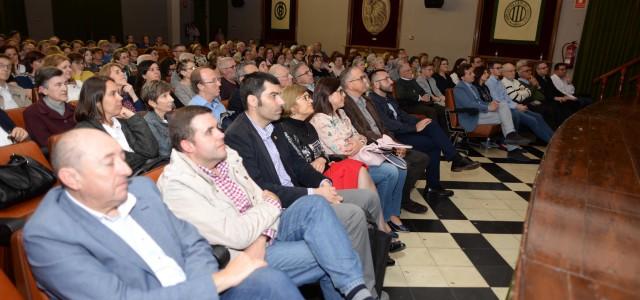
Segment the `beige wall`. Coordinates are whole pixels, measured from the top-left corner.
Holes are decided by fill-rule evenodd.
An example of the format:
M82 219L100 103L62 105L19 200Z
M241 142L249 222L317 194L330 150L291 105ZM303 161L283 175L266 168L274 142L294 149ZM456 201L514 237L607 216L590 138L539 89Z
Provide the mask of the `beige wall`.
M349 1L345 0L298 0L297 41L301 44L309 44L319 41L323 44L323 50L329 54L333 51L337 51L344 52L347 37L348 5Z
M473 40L476 16L477 1L463 0L445 0L443 7L438 9L424 7L424 1L418 1L404 0L403 7L400 41L400 48L405 48L411 56L421 52L426 52L432 57L437 55L446 57L450 60L454 60L460 57L466 57L472 54Z
M402 9L400 31L400 47L407 49L410 54L415 54L426 51L431 55L446 55L452 58L471 54L477 2L468 0L446 0L442 9L428 9L424 7L424 1L412 0L404 0ZM299 0L297 38L299 43L308 44L317 41L323 42L323 48L327 53L335 50L343 51L347 40L348 6L349 1L341 0Z
M424 1L416 0L404 0L401 18L399 47L407 50L410 55L425 51L432 57L436 55L443 56L453 60L459 57L465 57L472 54L473 42L478 1L472 0L445 0L443 7L438 9L428 9L424 7ZM326 52L337 50L343 52L347 37L348 5L348 0L299 0L297 38L299 43L307 44L317 41L321 41ZM564 0L558 29L553 61L557 62L561 60L561 48L564 43L575 40L579 42L586 13L586 9L577 9L573 8L574 1Z
M552 59L554 63L562 61L562 47L566 42L576 41L580 42L582 31L587 9L578 9L574 8L574 1L564 0L562 6L556 37L555 46Z

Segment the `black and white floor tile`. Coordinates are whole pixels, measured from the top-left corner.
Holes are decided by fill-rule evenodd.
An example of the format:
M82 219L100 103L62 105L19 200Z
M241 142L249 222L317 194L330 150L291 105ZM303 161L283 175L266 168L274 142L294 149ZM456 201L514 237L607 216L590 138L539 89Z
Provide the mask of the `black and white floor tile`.
M545 148L537 146L528 146L526 155L533 159L531 163L519 163L509 160L504 151L497 149L483 149L475 148L469 151L469 156L482 164L480 169L457 173L449 172L450 164L442 161L441 178L445 187L454 190L455 195L447 199L433 200L421 197L425 182L420 180L412 194L413 199L429 206L429 213L420 215L403 212L401 217L412 232L401 234L401 240L407 244L407 250L392 254L397 265L387 268L384 289L392 299L457 299L505 299L517 260L524 219L527 210L532 184Z

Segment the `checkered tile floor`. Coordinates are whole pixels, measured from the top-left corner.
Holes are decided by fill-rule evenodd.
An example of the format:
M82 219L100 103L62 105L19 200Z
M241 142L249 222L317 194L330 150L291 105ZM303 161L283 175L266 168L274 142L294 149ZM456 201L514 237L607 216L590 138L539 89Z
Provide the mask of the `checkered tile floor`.
M506 158L506 152L498 149L472 149L468 155L482 164L480 169L457 173L449 172L450 164L442 162L442 179L444 187L454 190L455 195L447 199L425 201L421 195L425 182L419 180L412 195L413 199L429 206L429 212L423 215L413 214L403 211L402 220L412 232L400 235L401 240L407 244L407 250L392 254L397 265L387 268L384 289L392 299L458 299L505 299L515 266L531 188L545 147L528 146L526 155L533 159L532 163L516 163Z

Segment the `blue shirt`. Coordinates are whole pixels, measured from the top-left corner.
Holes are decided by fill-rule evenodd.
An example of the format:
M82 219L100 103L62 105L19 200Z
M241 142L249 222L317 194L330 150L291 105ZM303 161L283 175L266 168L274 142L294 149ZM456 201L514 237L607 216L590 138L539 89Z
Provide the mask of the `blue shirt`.
M489 88L490 92L492 98L495 99L501 103L507 103L510 109L516 109L516 104L508 95L505 88L502 84L496 77L492 75L485 84Z
M224 106L220 101L219 98L215 98L214 100L210 102L205 99L201 96L199 95L195 95L191 100L188 105L197 105L207 107L211 109L214 117L215 117L218 122L220 122L220 117L222 113L226 112L226 108Z
M270 123L264 128L262 128L255 123L250 118L248 118L262 140L270 156L270 157L280 181L281 185L286 186L292 187L294 186L281 160L279 152L276 146L271 137L274 129L274 125Z

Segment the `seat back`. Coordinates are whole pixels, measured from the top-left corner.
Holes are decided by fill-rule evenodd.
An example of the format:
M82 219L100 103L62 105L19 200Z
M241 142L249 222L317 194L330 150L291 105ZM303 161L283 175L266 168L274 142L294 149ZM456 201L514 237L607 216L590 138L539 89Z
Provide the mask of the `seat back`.
M456 107L453 90L452 88L447 88L445 91L445 106L447 109L448 120L450 128L459 128L459 124L457 112L455 112L456 108Z
M159 177L162 173L164 169L165 165L161 165L163 166L159 166L143 174L143 176L145 176L151 179L156 183Z
M0 271L0 290L2 294L2 299L9 300L20 300L24 299L20 293L15 286L3 271Z
M36 142L31 141L0 147L0 165L8 162L12 154L18 154L29 157L40 163L45 167L51 170L52 169L50 164L44 156ZM34 211L44 195L41 195L6 208L0 210L0 218L23 218L28 216Z
M56 135L51 135L48 139L48 147L47 147L49 151L49 155L51 155L53 148L57 142L60 138L62 134L54 134Z
M5 111L9 117L17 127L26 128L23 113L26 108L25 107L21 107L19 108L7 109Z
M15 283L17 288L26 300L44 300L48 299L47 295L38 288L26 255L26 252L24 247L22 230L18 230L11 236L11 253L13 264Z

